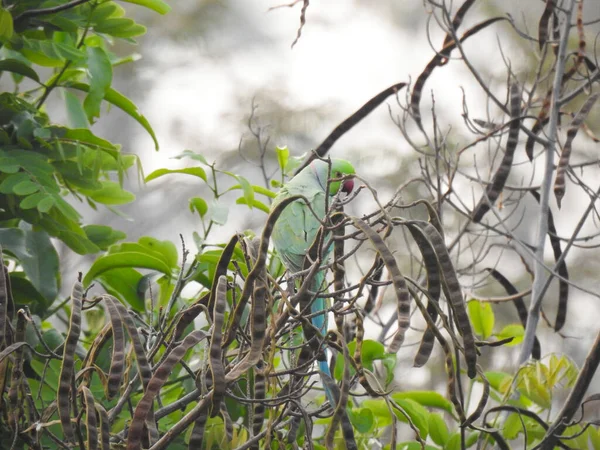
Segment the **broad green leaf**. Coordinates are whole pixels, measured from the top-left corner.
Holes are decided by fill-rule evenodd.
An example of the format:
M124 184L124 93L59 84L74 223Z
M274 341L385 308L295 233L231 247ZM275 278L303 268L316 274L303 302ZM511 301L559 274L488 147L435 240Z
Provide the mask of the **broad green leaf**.
M270 213L270 209L268 206L261 202L254 199L249 205L247 198L243 197L239 197L236 201L236 204L240 204L247 205L252 209L253 207L258 209L268 214Z
M21 166L17 159L12 156L5 156L1 155L0 158L0 172L13 174L18 172Z
M125 13L124 8L113 1L109 1L98 4L92 13L91 19L93 23L98 23L109 17L122 17Z
M373 428L375 424L374 415L372 411L368 408L362 408L358 409L354 409L349 412L350 419L352 424L356 429L360 433L365 434L370 432Z
M251 208L252 208L254 200L254 191L252 186L247 179L239 175L235 175L235 177L239 182L242 188L244 195L244 199L246 200L246 204Z
M89 128L89 124L87 116L85 111L78 97L66 89L62 89L65 101L67 112L68 121L70 126L74 128Z
M500 340L509 338L513 337L512 341L504 345L508 346L514 346L519 344L522 342L524 334L524 329L522 325L518 324L509 324L502 329L499 333L496 333L496 337Z
M95 24L94 29L96 32L110 35L115 37L128 38L139 36L145 34L146 28L143 26L136 23L132 19L111 17Z
M97 190L80 189L80 191L94 201L108 205L119 205L129 203L135 199L135 195L123 189L118 183L111 181L102 181L102 188Z
M519 434L523 432L523 428L522 421L518 414L512 412L507 418L504 423L502 429L502 434L505 439L511 440L516 439Z
M600 450L600 430L596 427L588 427L588 433L590 441L592 445L593 450Z
M371 369L373 368L373 362L376 360L383 359L385 355L385 349L384 345L377 341L366 339L363 343L361 351L361 355L364 365Z
M13 192L18 195L24 196L25 195L29 195L35 192L39 191L40 187L38 184L28 179L29 180L24 180L17 184L13 188Z
M394 378L395 370L397 363L397 359L396 354L386 354L382 361L383 366L386 370L386 385L388 385L392 382Z
M461 450L461 433L457 432L451 435L446 444L444 448L444 450Z
M429 432L429 412L420 404L410 399L395 399L396 402L410 418L413 423L418 429L422 439L426 439ZM402 421L407 421L403 413L397 413L397 417Z
M258 185L252 185L252 190L256 193L261 194L267 197L271 198L275 198L276 194L275 192L271 191L270 190ZM233 190L237 190L242 189L242 185L238 184L227 189L227 192Z
M7 10L3 8L0 8L0 40L7 41L11 39L13 35L14 29L13 19L11 13Z
M90 80L89 84L90 88L83 105L89 121L93 124L94 118L100 117L100 105L112 83L112 66L108 56L102 47L87 47L87 56L88 76Z
M206 182L207 181L206 172L200 167L190 167L192 168L174 169L160 169L156 170L147 176L145 180L147 182L158 178L166 174L172 174L177 173L191 175L200 178Z
M89 286L92 280L101 274L109 270L124 268L141 268L155 270L170 276L171 269L163 260L148 253L136 252L121 252L119 253L106 255L96 260L86 275L83 282L85 286Z
M72 143L81 143L94 148L95 147L112 152L116 156L119 148L110 142L95 135L89 129L72 129L61 127L53 127L51 128L53 135L60 139Z
M114 229L108 226L100 225L89 225L82 227L88 238L102 250L107 250L109 246L113 245L118 241L126 238L126 234L120 231Z
M40 213L48 213L52 208L55 204L55 200L53 196L47 196L41 200L37 205L37 208Z
M194 197L190 199L189 203L189 207L191 212L197 211L202 219L208 211L208 205L204 199L199 197Z
M23 209L28 209L37 208L38 204L43 200L47 198L52 198L51 195L44 192L37 192L24 198L19 204L19 207Z
M163 15L169 12L171 8L167 3L161 0L123 0L124 2L140 5L152 10L162 15Z
M494 314L490 304L471 299L467 304L469 316L474 330L476 334L480 335L483 339L487 339L492 334L495 320Z
M406 391L402 392L397 392L391 395L395 402L404 399L409 399L416 402L425 407L435 408L444 410L451 414L454 414L454 408L451 402L438 392L432 391Z
M117 107L123 111L139 123L148 133L152 138L154 142L156 151L159 149L159 145L153 129L145 117L139 113L137 106L130 100L122 94L112 88L109 88L104 96L104 100ZM72 82L65 86L83 91L89 92L90 88L88 84L77 82Z
M21 228L0 228L0 240L3 250L8 251L17 257L25 273L37 291L41 293L50 304L57 296L60 282L59 263L58 255L47 233L43 231L32 231L28 224L23 224Z
M20 60L14 59L9 59L0 60L0 72L6 71L18 74L24 76L33 80L40 83L39 75L29 66ZM2 33L1 28L2 24L0 23L0 36ZM0 17L0 22L3 20ZM0 15L2 14L0 11Z
M63 199L57 196L53 196L56 202L55 205L58 208L52 208L49 213L39 218L38 225L45 230L51 235L61 240L74 251L83 255L98 252L100 249L89 240L81 228L78 223L78 215L76 221L73 221L64 216L58 207L61 201L66 204Z
M277 146L276 149L277 158L279 166L283 172L286 168L288 163L290 153L288 148L287 146L281 147Z
M84 52L78 49L74 43L48 42L42 41L41 44L42 48L44 48L45 44L50 44L54 51L54 53L60 56L65 60L73 62L78 62L84 60L86 56Z
M545 409L550 409L552 402L552 394L549 388L543 385L543 380L537 380L535 373L523 372L519 372L519 379L518 390L531 400Z
M443 418L440 414L436 413L429 413L429 420L428 424L429 434L433 441L440 446L444 446L447 442L449 438L449 433L448 428Z
M374 371L374 366L373 364L375 360L380 360L384 359L389 355L385 353L384 346L380 343L376 341L367 339L363 341L363 345L361 349L361 357L363 365L367 370ZM337 358L334 370L334 379L341 380L343 373L345 363L343 358ZM347 344L348 350L350 354L354 354L356 347L356 339ZM354 369L351 366L350 370L351 376L355 373Z
M96 278L108 293L114 296L123 302L130 305L133 309L139 312L144 312L145 308L143 295L138 291L138 286L143 277L139 272L132 268L122 268L109 270L97 276Z
M172 268L177 268L178 264L178 254L176 246L170 241L166 240L162 241L151 237L146 236L139 239L139 244L154 252L158 253L162 255L164 261Z
M77 210L76 210L59 195L55 194L53 197L55 201L55 205L60 212L62 214L69 220L74 223L77 223L81 217Z
M14 187L20 183L25 181L29 181L30 179L29 175L24 172L19 172L10 175L4 179L0 185L0 193L7 194L12 194L14 191Z
M513 377L509 373L489 371L484 373L485 376L489 383L491 388L503 394L505 394L510 388L511 381Z

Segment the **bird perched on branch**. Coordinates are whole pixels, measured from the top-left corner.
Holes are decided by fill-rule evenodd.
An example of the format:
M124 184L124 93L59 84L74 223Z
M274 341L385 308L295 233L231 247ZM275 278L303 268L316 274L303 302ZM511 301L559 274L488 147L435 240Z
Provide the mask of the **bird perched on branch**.
M272 241L283 263L291 276L310 266L305 266L305 259L309 252L327 215L326 206L330 207L334 196L340 192L351 193L354 187L354 180L350 176L355 174L354 167L347 161L333 158L330 163L322 160L315 160L281 188L273 203L272 209L287 198L299 195L305 197L306 201L300 199L293 202L284 209L275 224L272 234ZM311 307L312 323L323 336L327 331L327 302L325 298L317 297L318 293L325 290L325 270L321 269L315 273L309 285L312 301ZM330 388L332 382L331 374L326 357L320 356L319 367L326 395L332 407L336 407L336 400ZM321 251L321 264L325 265L333 247L332 243ZM327 243L328 237L321 241Z

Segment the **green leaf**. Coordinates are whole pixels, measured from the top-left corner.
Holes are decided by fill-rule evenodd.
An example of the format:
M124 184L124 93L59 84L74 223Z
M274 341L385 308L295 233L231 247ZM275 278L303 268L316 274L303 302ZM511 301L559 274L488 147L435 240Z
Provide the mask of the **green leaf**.
M161 259L148 253L136 252L121 252L119 253L106 255L96 260L84 278L83 282L86 287L98 276L110 270L124 268L141 268L155 270L168 275L171 273L171 268Z
M194 197L190 199L189 203L189 207L191 212L197 211L202 219L208 211L208 205L204 199L199 197Z
M37 291L51 304L58 294L60 279L58 255L47 233L43 231L32 231L27 224L23 224L21 228L6 228L0 229L0 240L3 250L8 251L18 258L19 262L28 278Z
M53 196L47 196L41 200L37 205L37 208L40 213L48 213L52 208L55 204L55 200Z
M279 166L283 172L286 169L289 159L290 152L287 146L281 147L277 146L276 149L277 158Z
M252 209L252 208L256 208L268 214L270 213L270 209L268 206L261 202L255 199L249 204L247 199L244 197L240 197L236 200L236 204L240 204L247 205Z
M496 333L496 337L500 340L509 338L513 337L512 341L504 345L508 346L514 346L519 344L523 341L524 333L524 329L522 325L518 324L509 324L502 329L499 333Z
M109 17L122 17L125 13L124 8L112 1L107 1L97 5L92 14L91 19L93 23L98 23Z
M422 439L426 439L429 432L429 413L425 408L415 401L408 399L398 399L396 402L410 418L413 423L418 429ZM404 414L398 412L397 416L402 421L406 421Z
M114 229L108 226L100 225L88 225L83 227L84 230L89 240L91 241L101 249L106 250L112 245L121 240L126 238L126 234L120 231Z
M145 308L144 299L137 290L138 286L143 277L139 272L131 268L121 268L109 270L97 276L96 278L108 293L114 296L123 302L128 304L135 310L139 312L144 312Z
M361 355L363 363L368 369L373 370L373 362L376 360L383 359L385 355L385 350L384 345L377 341L366 339L363 343L361 351Z
M100 116L100 105L112 83L112 65L106 52L100 47L87 47L87 54L88 58L87 62L90 82L90 88L83 105L87 115L88 120L92 123L94 119Z
M444 448L444 450L461 450L461 433L457 432L452 434L452 435L448 440Z
M95 135L89 129L73 129L61 127L52 127L51 130L56 137L65 141L75 143L81 143L93 147L97 147L107 151L111 151L114 155L116 157L118 153L118 148L110 142Z
M147 176L145 179L146 182L156 179L166 174L180 173L194 176L200 178L206 182L207 181L206 172L200 167L191 167L193 168L173 169L160 169L156 170Z
M370 409L366 408L361 408L359 409L354 409L349 411L349 414L351 422L358 432L364 434L369 433L373 428L375 424L374 415Z
M40 187L39 184L35 183L29 179L20 182L13 187L13 192L18 195L24 196L25 195L29 195L35 192L39 191Z
M9 59L0 60L0 72L6 71L18 74L24 76L33 80L40 83L39 75L29 66L20 60L14 59ZM0 36L2 34L1 30L2 26L2 18L0 17ZM2 15L2 12L0 12L0 16Z
M480 335L483 339L487 339L492 334L495 320L493 311L490 304L471 299L467 304L469 316L474 330L476 334Z
M11 13L7 10L3 8L0 8L0 40L5 41L10 40L13 35L14 29L13 19Z
M435 443L443 447L447 442L449 438L449 433L448 428L443 418L440 414L436 413L430 413L428 427L430 436Z
M373 362L376 360L384 360L391 355L385 353L384 346L380 343L376 341L367 339L363 341L363 345L361 349L361 357L363 365L368 370L373 371L374 367ZM345 363L343 358L337 358L334 370L334 378L340 380L342 377ZM350 354L354 354L356 347L356 340L347 343L348 350ZM354 370L351 366L350 371L352 375L356 372Z
M46 198L52 198L51 195L44 192L38 192L24 198L20 203L19 206L22 209L29 209L36 208L40 202Z
M178 254L176 246L170 241L166 240L162 241L151 237L146 236L139 239L139 244L154 252L161 254L163 256L163 260L172 268L178 268Z
M95 24L94 29L97 33L102 33L121 38L129 38L139 36L145 34L146 28L143 26L136 23L132 19L111 17Z
M235 175L235 177L239 182L242 188L244 195L244 199L246 200L246 204L251 208L252 208L254 200L254 191L252 186L247 179L239 175Z
M162 15L168 13L171 9L169 5L165 2L161 0L122 0L128 3L140 5L152 10Z
M108 205L117 205L129 203L135 199L135 195L123 189L118 183L111 181L102 181L102 188L97 190L80 189L80 191L94 201Z
M491 388L503 394L507 392L510 387L511 381L513 378L509 373L489 371L484 373L485 376L489 383Z
M0 185L0 193L7 194L12 194L15 186L24 181L29 181L30 179L29 175L24 172L17 172L19 173L12 174L5 178Z
M518 414L514 413L510 413L504 423L502 429L502 434L505 439L511 440L516 439L519 434L523 432L522 422Z
M112 88L108 88L104 97L104 100L117 107L123 111L135 120L147 131L154 141L155 149L158 150L159 146L156 136L151 126L145 117L139 113L137 106L129 99L117 91ZM90 88L88 84L77 82L71 82L66 86L86 92L89 92Z
M432 391L406 391L404 392L399 392L392 394L392 398L397 401L404 399L409 399L414 401L425 407L435 408L444 410L451 414L454 414L454 408L451 402L438 392Z
M76 128L89 128L89 124L87 116L85 111L78 97L66 89L62 89L65 101L67 112L68 122L71 127Z
M252 185L252 190L256 193L261 194L265 196L270 198L274 198L276 197L276 193L270 190L258 185ZM229 188L226 192L233 190L238 190L242 189L242 185L241 187L240 183Z

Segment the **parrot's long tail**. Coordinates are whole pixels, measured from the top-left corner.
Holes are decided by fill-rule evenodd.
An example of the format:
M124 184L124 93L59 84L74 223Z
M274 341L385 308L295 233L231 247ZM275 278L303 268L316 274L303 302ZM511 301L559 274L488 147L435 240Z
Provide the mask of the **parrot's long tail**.
M336 386L331 373L327 359L325 348L323 348L325 359L318 361L319 369L324 390L327 398L333 408L335 408L337 404L337 396L335 395L333 390ZM316 273L311 284L311 291L316 293L324 290L325 275L323 271L321 271ZM323 336L327 333L327 313L312 317L312 324L320 331ZM326 304L327 300L324 298L316 298L311 305L311 313L314 314L320 311L324 311L328 309Z

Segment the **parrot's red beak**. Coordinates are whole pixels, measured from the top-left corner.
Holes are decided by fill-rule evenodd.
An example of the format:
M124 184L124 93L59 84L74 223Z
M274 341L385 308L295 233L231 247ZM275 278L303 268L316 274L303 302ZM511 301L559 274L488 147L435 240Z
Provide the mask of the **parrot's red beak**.
M342 186L342 192L349 194L351 193L354 187L354 181L353 179L349 179L344 182Z

